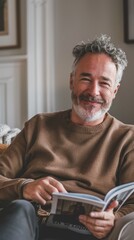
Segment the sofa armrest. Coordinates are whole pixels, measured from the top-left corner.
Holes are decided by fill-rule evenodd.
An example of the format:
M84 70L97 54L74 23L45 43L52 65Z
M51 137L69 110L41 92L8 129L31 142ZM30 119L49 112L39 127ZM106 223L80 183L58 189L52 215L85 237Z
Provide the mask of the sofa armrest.
M4 124L0 124L0 144L5 143L3 144L7 144L9 145L16 136L21 130L18 128L13 128L11 129L8 125Z

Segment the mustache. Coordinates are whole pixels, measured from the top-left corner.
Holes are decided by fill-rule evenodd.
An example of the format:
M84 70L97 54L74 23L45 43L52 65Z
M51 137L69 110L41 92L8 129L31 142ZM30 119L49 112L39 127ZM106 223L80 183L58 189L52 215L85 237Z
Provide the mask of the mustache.
M84 101L98 103L102 104L106 102L102 99L97 97L94 97L88 94L81 94L78 98L80 99L78 100L83 100Z

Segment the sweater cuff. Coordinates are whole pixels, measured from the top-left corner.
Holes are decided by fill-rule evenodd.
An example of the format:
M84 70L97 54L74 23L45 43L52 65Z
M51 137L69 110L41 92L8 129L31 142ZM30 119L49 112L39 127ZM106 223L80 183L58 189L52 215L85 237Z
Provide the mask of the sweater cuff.
M23 196L23 187L27 184L34 181L33 179L27 179L23 181L19 187L19 199L24 199Z

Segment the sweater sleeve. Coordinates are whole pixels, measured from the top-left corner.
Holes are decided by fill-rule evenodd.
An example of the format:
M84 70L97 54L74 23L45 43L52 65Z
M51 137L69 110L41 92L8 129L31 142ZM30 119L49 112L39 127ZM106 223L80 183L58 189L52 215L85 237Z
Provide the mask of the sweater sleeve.
M0 157L0 200L12 200L14 199L21 198L21 187L25 184L29 182L33 181L33 179L28 179L17 177L20 176L21 176L25 163L26 142L25 140L24 131L25 130L22 130L16 137L15 139L7 149Z
M115 215L116 219L117 219L126 215L132 212L134 212L134 204L127 204L123 206L120 210L121 211L116 212Z
M132 143L131 147L122 158L122 160L120 164L120 168L118 173L118 177L119 185L129 182L134 182L134 159L133 161L134 154L134 150L133 145ZM115 215L116 215L117 218L121 217L134 211L134 194L132 194L124 204Z

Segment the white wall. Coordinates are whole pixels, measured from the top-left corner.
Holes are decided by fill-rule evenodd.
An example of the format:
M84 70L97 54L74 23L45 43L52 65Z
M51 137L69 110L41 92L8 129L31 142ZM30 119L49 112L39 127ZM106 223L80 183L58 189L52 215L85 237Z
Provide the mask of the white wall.
M20 7L21 11L20 18L21 19L20 23L21 41L21 45L19 48L5 49L0 50L0 123L3 124L3 123L7 124L12 128L16 127L21 128L23 127L24 122L27 118L27 72L26 39L26 2L25 0L21 0L20 3ZM12 5L12 0L10 0L10 1Z
M19 62L24 62L23 74L20 70L20 76L14 79L19 79L19 89L21 86L21 93L19 98L14 101L14 96L11 100L15 105L14 110L21 106L22 110L17 117L19 121L12 118L6 121L14 127L22 127L24 121L38 112L56 111L71 107L69 84L69 76L73 59L72 54L72 49L74 45L83 40L92 39L101 33L110 34L114 43L125 50L128 57L129 63L124 75L120 89L111 109L111 113L122 121L134 124L134 116L132 107L134 100L134 93L133 95L134 84L133 80L134 74L133 60L134 56L134 44L128 44L124 43L123 16L123 0L20 0L21 4L21 48L13 50L0 50L0 63ZM28 79L26 76L28 70Z
M134 101L134 80L133 82L134 74L134 69L133 65L134 55L134 44L128 44L124 43L123 18L123 1L121 0L78 0L54 0L54 24L55 46L55 76L56 94L55 92L56 100L56 110L63 109L70 106L70 92L68 91L69 85L69 75L73 58L72 58L71 54L73 46L82 40L92 39L96 36L102 33L108 34L112 37L112 41L118 46L124 49L128 57L129 64L125 73L123 77L123 81L120 88L119 92L112 106L111 113L121 120L125 122L134 124L134 115L132 107L131 107Z

